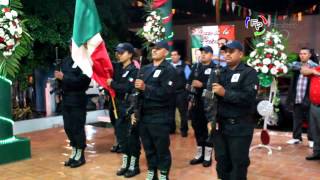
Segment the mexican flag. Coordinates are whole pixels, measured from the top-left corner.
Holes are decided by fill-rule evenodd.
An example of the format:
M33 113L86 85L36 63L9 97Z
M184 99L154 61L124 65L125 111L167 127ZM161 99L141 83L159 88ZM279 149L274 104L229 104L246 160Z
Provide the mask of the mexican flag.
M72 58L75 63L88 77L92 78L100 85L107 89L112 97L114 97L115 93L113 89L106 85L107 79L111 78L113 73L113 69L111 61L107 52L105 43L100 34L102 28L94 0L77 0L75 10L73 30L72 41Z

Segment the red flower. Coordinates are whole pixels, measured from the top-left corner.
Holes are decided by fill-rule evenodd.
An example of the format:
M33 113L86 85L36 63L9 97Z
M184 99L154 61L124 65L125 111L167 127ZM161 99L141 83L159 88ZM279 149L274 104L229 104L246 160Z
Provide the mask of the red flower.
M10 8L4 8L3 7L2 12L7 13L5 12L10 12Z
M11 46L7 46L6 49L7 50L9 50L13 48L13 45L9 45Z
M266 53L266 58L271 58L272 56L269 52L267 55Z
M258 66L263 66L263 64L262 63L258 63L257 66L260 67Z
M270 69L271 69L275 66L273 64L269 64L268 67Z
M283 73L283 69L281 68L279 68L277 69L279 73Z
M266 43L270 46L274 45L273 44L273 42L271 40Z
M4 42L5 39L1 37L0 38L0 43Z

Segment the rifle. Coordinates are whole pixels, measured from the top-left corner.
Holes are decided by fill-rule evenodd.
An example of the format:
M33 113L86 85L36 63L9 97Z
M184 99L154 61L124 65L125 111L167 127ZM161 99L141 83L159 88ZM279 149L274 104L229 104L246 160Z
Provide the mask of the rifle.
M188 84L186 84L186 89L189 93L189 97L188 98L190 104L191 104L190 108L188 105L188 111L192 110L191 109L195 104L195 97L197 93L196 91L196 87L195 89L192 85ZM199 67L200 63L199 61L196 65L195 71L194 74L194 78L198 78L199 74Z
M54 64L56 72L57 71L61 71L62 59L59 59L58 54L58 47L55 47L55 58L56 56Z
M58 52L58 47L55 47L55 62L53 63L54 67L54 70L57 71L61 71L62 61L62 59L59 59ZM58 95L60 95L62 93L61 84L60 80L57 80L56 78L55 83L55 88L54 86L53 90L50 91L50 94L55 93Z
M206 113L206 116L208 120L211 120L211 126L212 128L208 136L207 142L212 142L213 140L213 135L216 128L217 117L218 107L218 102L217 98L212 90L212 83L219 83L220 73L221 75L220 62L220 51L219 49L218 60L218 64L216 69L210 73L210 75L207 82L207 89L204 89L202 96L204 99L204 109Z
M141 118L141 112L142 102L140 96L141 96L141 92L140 90L135 88L133 93L131 95L131 101L130 106L127 110L127 115L130 117L127 117L131 120L131 114L133 113L135 117L136 121L136 123L135 124L131 124L131 121L130 122L131 126L130 124L128 134L130 136L134 130L134 129L137 125ZM139 63L140 67L138 70L137 74L137 78L135 79L139 79L143 78L143 74L141 74L141 68L142 56L140 56Z

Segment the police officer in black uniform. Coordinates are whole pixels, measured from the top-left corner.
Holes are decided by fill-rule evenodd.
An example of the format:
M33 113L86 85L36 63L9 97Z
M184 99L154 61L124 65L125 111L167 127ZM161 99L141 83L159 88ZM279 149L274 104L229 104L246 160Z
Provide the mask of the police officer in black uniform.
M134 53L134 47L129 43L119 43L116 48L116 53L120 62L113 65L118 67L116 67L114 73L114 79L107 79L107 85L112 87L116 93L116 104L119 118L115 120L115 125L117 140L122 150L123 154L122 160L122 164L121 168L117 172L118 176L132 177L140 173L139 165L140 149L140 143L139 136L137 131L133 131L129 137L128 132L129 127L131 124L131 120L130 118L131 114L129 114L128 109L130 105L129 98L133 92L134 88L134 82L137 75L138 70L132 62L132 58Z
M156 43L152 50L152 63L143 67L141 70L142 78L136 80L134 87L142 91L142 110L141 119L139 123L140 134L143 146L146 154L147 164L148 165L147 180L153 180L158 179L157 174L157 170L160 170L160 179L165 180L169 179L169 172L171 165L171 155L169 147L170 143L169 133L170 129L170 124L168 116L169 106L169 101L171 97L175 92L175 69L165 59L169 52L169 47L166 41L163 41Z
M191 88L195 88L195 91L190 90L190 96L191 100L189 103L190 114L197 144L197 151L195 156L190 162L191 165L194 165L202 163L205 168L211 166L212 160L212 154L213 144L206 141L208 137L208 133L207 124L208 121L205 115L204 108L204 104L202 96L203 91L206 87L207 82L208 78L212 71L214 71L216 67L212 61L213 53L213 49L209 46L205 46L200 48L201 54L201 62L193 65L192 70L189 81L189 84L191 84Z
M247 178L247 169L250 163L249 154L249 148L252 140L254 129L254 122L251 117L254 111L258 82L257 73L253 68L248 66L241 62L241 58L243 57L243 47L239 41L234 41L226 45L226 49L225 58L227 63L227 67L223 68L220 75L219 83L212 83L212 90L218 97L218 101L217 124L213 126L211 123L208 123L208 129L212 130L212 127L217 127L213 129L214 136L213 139L215 151L215 158L217 162L216 168L219 179L228 180L242 180ZM209 121L214 119L208 117Z
M176 108L178 108L181 122L180 123L180 128L181 136L183 137L187 137L188 131L188 119L187 115L188 103L188 93L185 88L187 83L187 81L191 72L190 66L186 64L179 58L181 57L178 51L174 49L171 53L171 59L172 59L171 63L175 68L177 74L175 98L172 98L172 107L173 105L171 118L173 119L172 123L171 131L174 130L174 132L176 127L175 124L176 124L175 119L175 112Z
M65 166L69 166L72 168L78 167L85 164L85 160L84 151L86 147L86 136L85 131L86 115L86 111L87 97L85 91L88 89L91 79L85 75L83 73L80 68L76 66L71 57L70 56L65 58L62 62L61 71L55 71L54 75L56 79L60 80L62 91L62 112L64 124L64 128L67 135L70 141L70 145L72 148L72 152L69 159L65 162ZM70 48L71 51L71 45Z

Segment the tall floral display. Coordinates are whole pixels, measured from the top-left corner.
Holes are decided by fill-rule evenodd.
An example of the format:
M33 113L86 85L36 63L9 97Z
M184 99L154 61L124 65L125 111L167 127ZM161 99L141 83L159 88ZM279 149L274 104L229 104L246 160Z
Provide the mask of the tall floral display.
M19 60L28 53L28 48L31 42L31 39L25 29L19 15L21 13L22 3L18 0L12 1L4 0L0 2L0 56L0 115L0 164L2 164L14 161L30 158L31 154L30 147L30 140L26 138L21 138L13 135L13 127L14 123L12 119L11 102L11 87L12 83L10 79L15 76L19 69Z
M283 35L277 31L273 29L272 31L268 31L260 38L259 36L255 41L255 48L250 54L247 64L255 69L258 73L259 83L262 88L269 88L269 96L268 100L261 101L257 107L259 114L263 116L264 122L263 129L261 133L261 138L262 144L255 146L251 147L251 150L257 148L263 147L268 149L269 156L271 154L273 149L281 150L281 147L273 147L269 145L270 141L270 137L267 128L267 124L272 125L277 124L277 118L274 118L275 112L275 107L279 101L276 78L283 75L288 72L288 62L286 53L284 52L285 48Z
M144 39L145 39L144 47L148 48L150 44L155 43L161 41L167 41L170 47L174 46L173 45L173 41L172 20L173 15L172 12L172 0L148 0L144 1L146 2L145 8L147 13L146 21L143 27L138 31L138 35Z

